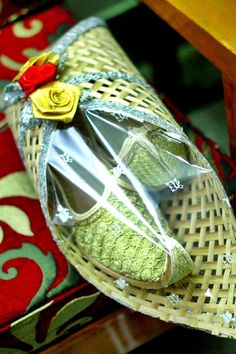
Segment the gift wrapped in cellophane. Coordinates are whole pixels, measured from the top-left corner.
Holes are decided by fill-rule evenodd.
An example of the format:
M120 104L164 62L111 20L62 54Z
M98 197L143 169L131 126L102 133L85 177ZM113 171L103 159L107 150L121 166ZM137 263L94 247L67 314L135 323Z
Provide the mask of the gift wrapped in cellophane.
M1 106L5 109L22 157L37 192L49 227L55 240L69 260L83 276L105 294L133 309L155 317L227 336L234 334L234 321L225 321L225 313L234 314L235 279L235 219L227 197L218 178L210 165L188 139L152 88L145 81L112 36L101 19L90 18L79 23L65 35L46 53L30 59L21 69L14 81L6 87Z

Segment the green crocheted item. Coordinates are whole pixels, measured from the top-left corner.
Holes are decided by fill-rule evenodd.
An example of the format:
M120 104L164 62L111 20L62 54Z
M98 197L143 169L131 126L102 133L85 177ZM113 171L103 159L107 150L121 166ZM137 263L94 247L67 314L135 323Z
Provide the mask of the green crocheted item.
M82 171L84 180L101 196L95 201L84 192L74 187L68 179L65 183L60 177L62 199L66 199L65 204L71 211L73 218L73 225L70 237L84 254L94 263L118 276L126 278L130 283L134 282L150 283L156 287L166 286L181 279L192 271L193 263L185 249L174 239L173 234L165 218L153 198L153 189L164 185L173 178L181 177L185 171L183 161L187 156L187 150L185 144L165 135L160 129L147 126L133 126L126 130L126 136L123 142L117 138L114 142L116 145L120 141L119 151L114 150L125 166L125 170L121 168L121 174L116 174L111 167L115 162L116 158L110 160L111 164L107 166L108 179L104 178L104 182L96 179L95 172L86 172L86 168ZM144 187L143 191L150 200L152 211L148 210L146 203L132 182L132 173ZM114 194L112 188L108 186L112 178L120 189L120 195ZM98 146L95 137L91 134L90 144L94 145L95 151ZM105 156L105 148L100 144L97 155ZM105 184L103 192L97 190L96 183ZM125 199L129 201L131 207L127 206ZM106 167L101 163L101 168ZM147 194L149 189L152 194ZM99 170L99 162L97 166Z
M111 193L108 198L108 202L139 229L140 233L133 230L122 221L112 214L107 208L101 207L96 210L89 216L83 220L80 215L81 221L77 220L76 225L73 229L72 235L79 248L86 254L95 259L104 266L121 275L137 281L148 282L158 282L167 270L168 264L168 248L140 221L136 215L125 206L123 202L119 200ZM174 243L174 249L170 255L172 259L172 275L169 275L165 285L167 285L171 282L179 280L188 274L192 269L192 263L186 251L176 242L165 236L166 243ZM126 190L126 194L131 202L154 230L160 235L158 228L150 214L138 195L134 191ZM159 220L164 229L171 234L167 223L159 211ZM150 239L156 241L151 243Z
M125 141L121 150L120 155L123 161L139 180L143 184L148 187L160 186L175 178L180 179L187 176L187 165L182 161L187 159L187 152L185 144L161 134L159 129L155 129L151 131L143 128L138 130L133 129L132 134Z

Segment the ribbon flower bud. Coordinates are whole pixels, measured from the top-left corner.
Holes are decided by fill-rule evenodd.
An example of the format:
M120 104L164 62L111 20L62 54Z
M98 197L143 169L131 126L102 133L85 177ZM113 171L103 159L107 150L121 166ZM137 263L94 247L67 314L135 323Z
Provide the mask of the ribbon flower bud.
M45 53L37 57L34 57L30 59L24 64L20 70L18 75L14 79L14 81L18 80L20 85L22 89L26 94L27 97L39 87L55 79L57 74L57 68L56 64L57 64L59 60L59 56L54 53Z
M81 93L80 88L71 84L65 83L59 81L55 81L40 87L36 92L32 93L30 97L32 101L33 113L34 117L60 121L67 123L69 123L73 118L77 109L78 103Z

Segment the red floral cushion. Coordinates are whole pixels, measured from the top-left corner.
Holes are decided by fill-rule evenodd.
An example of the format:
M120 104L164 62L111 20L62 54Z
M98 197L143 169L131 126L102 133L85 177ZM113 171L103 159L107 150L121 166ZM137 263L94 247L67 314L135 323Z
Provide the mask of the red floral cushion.
M0 3L0 27L1 27L15 20L24 15L29 14L29 12L36 8L40 6L42 6L48 4L53 1L47 0L1 0Z
M10 130L6 129L0 133L0 159L5 162L0 165L0 290L0 326L13 321L39 305L44 301L50 299L67 288L84 282L68 263L53 240L44 220L39 203L21 161ZM48 10L3 28L0 33L0 80L11 80L16 74L18 69L27 59L34 52L45 49L53 40L74 23L73 17L61 6L57 5Z
M28 58L37 55L39 51L45 50L53 42L74 23L72 16L60 5L56 5L46 10L10 25L3 28L0 33L0 80L12 80L16 75L22 64L26 62Z

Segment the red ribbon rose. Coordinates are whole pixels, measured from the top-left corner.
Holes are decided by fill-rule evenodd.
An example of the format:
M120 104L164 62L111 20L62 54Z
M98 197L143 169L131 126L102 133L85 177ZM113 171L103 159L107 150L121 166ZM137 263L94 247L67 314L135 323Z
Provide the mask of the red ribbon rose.
M28 68L19 79L19 83L22 89L26 94L27 97L32 93L39 87L55 79L55 78L57 74L57 68L55 64L51 63L45 63L47 64L39 65L34 65Z

